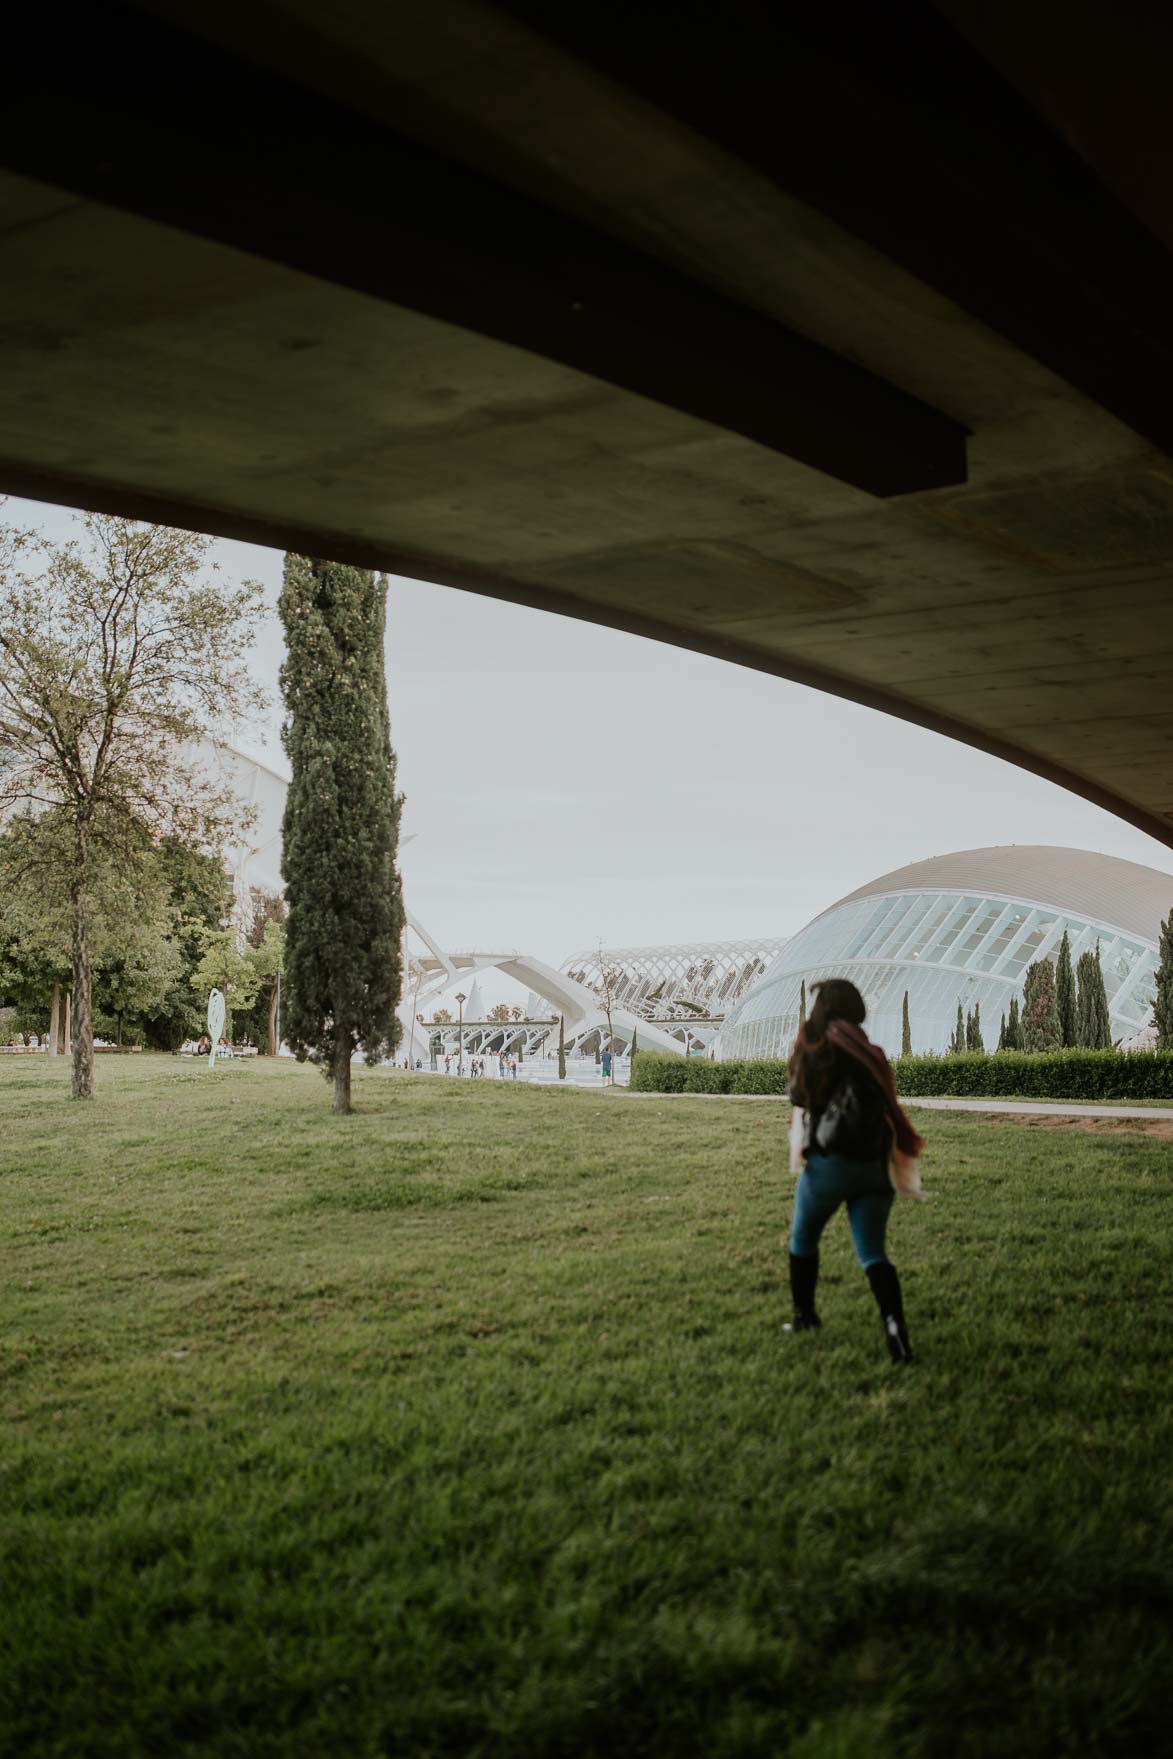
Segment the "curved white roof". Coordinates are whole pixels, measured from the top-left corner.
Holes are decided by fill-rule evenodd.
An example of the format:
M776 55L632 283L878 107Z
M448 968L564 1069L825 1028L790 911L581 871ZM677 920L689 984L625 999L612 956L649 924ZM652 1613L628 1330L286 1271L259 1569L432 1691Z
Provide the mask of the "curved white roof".
M881 876L836 901L822 916L852 901L898 892L927 890L964 892L1021 899L1108 923L1150 941L1157 941L1160 925L1173 908L1173 875L1133 862L1091 851L1044 845L1008 845L953 852L911 864Z

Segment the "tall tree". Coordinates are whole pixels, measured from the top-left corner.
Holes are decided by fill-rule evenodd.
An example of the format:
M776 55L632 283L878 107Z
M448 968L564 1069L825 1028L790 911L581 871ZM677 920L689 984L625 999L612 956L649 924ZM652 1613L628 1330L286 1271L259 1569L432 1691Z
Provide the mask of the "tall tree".
M1095 951L1081 954L1077 966L1078 990L1077 1012L1078 1024L1078 1042L1081 1047L1092 1049L1110 1049L1112 1045L1110 1015L1102 969L1098 942Z
M1173 1049L1173 909L1160 928L1159 959L1156 975L1154 1001L1154 1022L1157 1034L1157 1046L1161 1049Z
M909 993L907 989L903 994L902 1015L902 1034L901 1057L908 1057L912 1055L912 1045L909 1006Z
M1022 1048L1029 1053L1056 1049L1061 1041L1054 968L1049 960L1044 959L1028 965L1024 979L1024 994L1022 1014Z
M985 1048L980 1016L980 1002L975 1002L974 1009L967 1019L966 1028L966 1049L971 1052L984 1054Z
M384 673L386 580L368 571L290 553L286 559L280 609L288 649L280 680L286 709L282 737L293 773L285 806L283 868L287 909L284 988L284 1035L298 1057L318 1062L334 1087L334 1110L351 1110L351 1059L360 1047L371 1064L395 1049L401 1031L396 1015L402 980L403 903L397 860L400 810Z
M1070 1047L1077 1043L1076 986L1072 963L1069 935L1065 929L1059 946L1056 961L1056 992L1061 1046Z
M799 1017L799 1032L801 1032L805 1024L807 1013L807 1001L805 979L800 982Z
M558 1080L565 1080L567 1071L565 1044L564 1016L559 1015L558 1063Z
M1006 1020L1004 1048L1008 1050L1022 1050L1022 1033L1018 998L1015 994L1011 998Z
M83 541L54 546L28 532L0 531L0 809L17 802L56 810L68 826L73 1027L72 1095L84 1099L93 1094L92 957L96 864L136 846L144 824L153 836L177 832L197 841L214 842L222 832L230 798L199 762L184 757L196 740L238 718L260 699L243 659L259 606L259 587L225 587L203 572L210 539L119 518L86 515Z
M603 964L601 943L598 950L599 980L595 987L598 1000L607 1020L607 1047L610 1052L614 1037L613 1012L617 1005L623 981L623 974L620 970ZM610 1083L614 1085L614 1058L612 1052ZM600 1051L596 1048L596 1061Z
M966 1047L966 1025L961 1001L959 999L958 1003L955 1029L949 1047L950 1054L960 1054L964 1052Z

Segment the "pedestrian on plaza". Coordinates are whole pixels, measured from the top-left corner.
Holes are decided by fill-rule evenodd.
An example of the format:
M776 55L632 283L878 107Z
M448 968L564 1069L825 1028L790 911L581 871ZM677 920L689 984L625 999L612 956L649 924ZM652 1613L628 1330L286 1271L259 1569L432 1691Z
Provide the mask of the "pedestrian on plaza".
M894 1363L912 1360L899 1277L886 1252L886 1229L895 1195L922 1196L917 1162L924 1145L899 1103L888 1058L862 1031L867 1009L860 991L846 979L830 979L814 984L811 1013L799 1031L789 1062L789 1095L794 1108L791 1126L791 1168L798 1176L789 1247L789 1268L794 1320L785 1329L798 1333L821 1326L815 1305L821 1234L840 1204L846 1203L854 1246L878 1307L888 1349Z
M447 1076L450 1072L450 1065L451 1059L449 1054L445 1054L444 1061L444 1071Z

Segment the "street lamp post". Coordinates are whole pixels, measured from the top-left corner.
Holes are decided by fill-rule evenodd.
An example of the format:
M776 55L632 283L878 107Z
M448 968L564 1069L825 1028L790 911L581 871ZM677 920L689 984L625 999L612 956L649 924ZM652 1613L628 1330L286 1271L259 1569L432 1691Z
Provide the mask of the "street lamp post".
M463 1076L463 1006L467 997L462 993L457 993L455 998L458 1004L459 1015L458 1036L458 1074Z

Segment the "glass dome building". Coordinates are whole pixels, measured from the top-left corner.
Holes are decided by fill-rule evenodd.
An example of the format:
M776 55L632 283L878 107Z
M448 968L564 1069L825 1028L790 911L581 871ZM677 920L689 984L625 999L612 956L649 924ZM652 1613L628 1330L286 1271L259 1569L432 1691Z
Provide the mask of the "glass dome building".
M1114 1040L1133 1037L1151 1016L1160 924L1173 907L1173 875L1097 853L1047 846L1007 846L959 852L922 861L883 876L840 900L802 929L726 1017L714 1050L719 1059L787 1056L798 1029L801 984L836 975L854 981L867 1001L869 1034L894 1056L901 1050L903 996L908 991L912 1046L917 1053L947 1049L960 1003L966 1014L978 1003L987 1049L996 1045L1001 1015L1016 994L1021 1004L1023 975L1030 961L1054 955L1066 928L1073 961L1099 943Z

